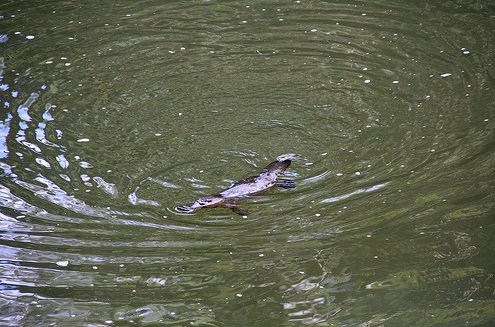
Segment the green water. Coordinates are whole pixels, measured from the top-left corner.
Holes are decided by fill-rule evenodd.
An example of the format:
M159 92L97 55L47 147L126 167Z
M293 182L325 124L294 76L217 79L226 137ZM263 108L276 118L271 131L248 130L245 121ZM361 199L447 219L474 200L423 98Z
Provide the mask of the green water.
M202 1L15 1L0 3L0 325L5 326L443 326L490 326L495 324L495 223L495 5L488 1ZM203 210L190 215L178 214L175 206L229 187L236 181L255 174L280 155L294 159L283 177L296 181L296 189L274 189L241 204L250 214L244 218L225 208Z

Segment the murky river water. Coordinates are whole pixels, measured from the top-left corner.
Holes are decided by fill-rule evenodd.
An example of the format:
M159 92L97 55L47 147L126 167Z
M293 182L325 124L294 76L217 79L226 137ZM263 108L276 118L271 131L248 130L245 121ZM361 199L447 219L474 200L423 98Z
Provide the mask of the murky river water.
M130 325L211 326L490 326L495 323L495 136L495 5L489 1L248 1L15 1L0 3L0 326L125 326ZM259 172L265 165L283 155L295 159L282 177L296 181L296 189L274 189L243 204L250 214L245 218L227 209L210 209L187 215L177 213L174 206L231 186L235 181Z

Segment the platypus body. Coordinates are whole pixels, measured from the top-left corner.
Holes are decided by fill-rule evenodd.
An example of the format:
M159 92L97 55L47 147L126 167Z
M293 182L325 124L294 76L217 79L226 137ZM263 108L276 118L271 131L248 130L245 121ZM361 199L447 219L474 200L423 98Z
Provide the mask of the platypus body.
M180 212L191 213L200 209L205 208L226 207L230 208L235 212L241 215L247 215L247 211L240 208L238 202L250 196L259 194L264 192L276 185L287 188L291 188L295 187L294 181L277 181L278 176L292 163L289 159L281 161L274 161L264 168L260 174L247 178L236 183L229 188L214 194L202 197L191 203L180 205L175 208Z

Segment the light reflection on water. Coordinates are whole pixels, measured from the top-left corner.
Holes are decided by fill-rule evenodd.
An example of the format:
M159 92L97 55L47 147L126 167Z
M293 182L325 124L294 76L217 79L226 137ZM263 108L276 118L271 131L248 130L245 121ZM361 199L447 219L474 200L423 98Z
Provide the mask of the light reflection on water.
M494 102L492 20L495 10L490 4L458 2L441 3L333 2L296 1L265 4L230 2L124 2L117 4L58 2L33 3L21 1L0 5L0 223L0 323L7 326L63 324L86 325L147 324L232 326L363 325L485 325L494 321L491 239L493 232ZM225 209L204 210L192 215L181 215L172 210L176 205L225 188L244 177L252 175L277 157L294 160L284 176L297 182L294 190L275 190L243 202L251 214L245 219Z
M366 193L375 191L380 189L386 186L387 184L388 183L384 183L382 184L374 185L374 186L364 189L359 189L348 194L338 196L329 198L327 198L321 201L323 203L328 203L340 201L344 200L358 194Z

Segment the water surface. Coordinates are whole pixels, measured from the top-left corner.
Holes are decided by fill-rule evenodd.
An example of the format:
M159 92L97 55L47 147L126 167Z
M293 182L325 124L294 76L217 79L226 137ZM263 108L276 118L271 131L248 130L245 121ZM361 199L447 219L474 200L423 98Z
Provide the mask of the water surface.
M221 1L149 1L86 1L8 1L0 4L0 323L6 326L120 326L135 325L206 326L489 326L495 323L494 294L495 132L495 6L487 1L283 1L261 2ZM226 209L203 210L189 216L175 212L175 206L231 186L235 181L254 174L283 154L295 160L283 176L298 183L294 190L276 189L245 202L247 219Z

